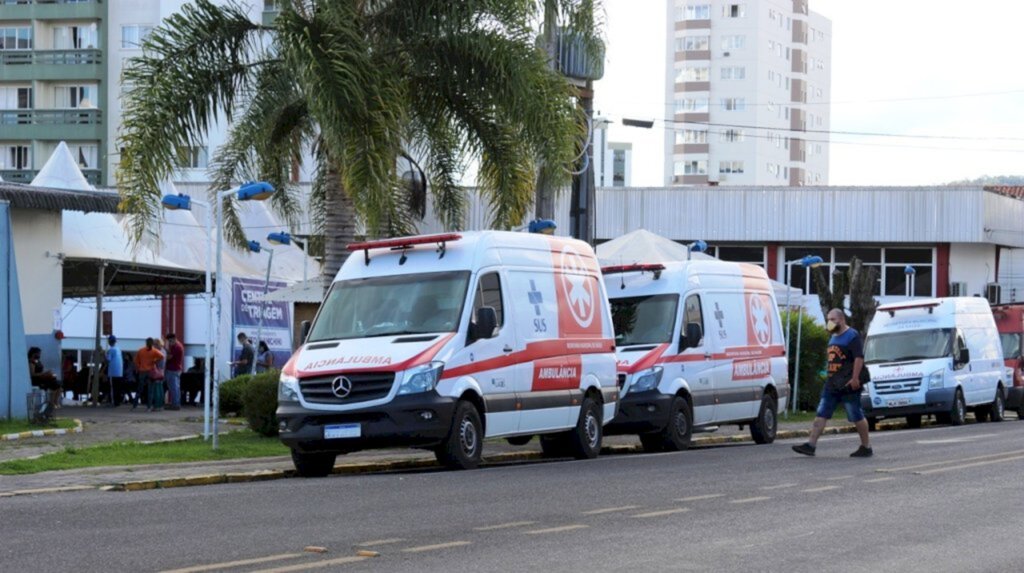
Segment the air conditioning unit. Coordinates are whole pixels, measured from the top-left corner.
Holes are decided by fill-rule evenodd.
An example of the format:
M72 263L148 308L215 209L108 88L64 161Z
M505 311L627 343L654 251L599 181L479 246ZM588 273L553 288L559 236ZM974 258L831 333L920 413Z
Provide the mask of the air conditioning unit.
M730 56L730 52L726 51L727 52L723 52L723 56L725 57L729 57Z
M986 297L990 304L994 305L1001 303L1001 285L998 283L990 283L986 285Z
M950 282L949 295L952 297L960 297L969 296L968 291L967 282Z

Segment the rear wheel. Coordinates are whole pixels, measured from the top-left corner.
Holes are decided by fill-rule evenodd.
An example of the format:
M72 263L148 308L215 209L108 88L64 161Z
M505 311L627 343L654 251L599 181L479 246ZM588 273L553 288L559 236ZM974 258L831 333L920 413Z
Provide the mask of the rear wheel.
M302 453L292 449L291 455L296 472L299 476L307 478L320 477L324 477L328 475L332 472L336 459L336 454L330 453Z
M585 397L581 406L580 415L576 427L569 433L567 441L568 453L576 459L591 459L596 457L600 452L603 433L603 428L600 404L590 397Z
M950 412L948 413L949 419L949 423L954 426L964 425L966 417L966 407L963 395L961 390L957 388Z
M481 461L483 434L482 425L479 413L474 405L469 402L462 400L456 406L451 428L446 439L435 451L436 459L444 466L453 469L475 469Z
M915 429L922 427L922 415L918 414L913 415L908 415L906 418L906 424L908 428Z
M992 422L1002 422L1005 418L1005 399L1002 387L998 387L997 390L995 399L990 407L989 416Z
M757 444L771 444L775 439L777 430L776 409L776 401L771 395L765 394L762 399L758 416L750 426L750 432L753 439Z

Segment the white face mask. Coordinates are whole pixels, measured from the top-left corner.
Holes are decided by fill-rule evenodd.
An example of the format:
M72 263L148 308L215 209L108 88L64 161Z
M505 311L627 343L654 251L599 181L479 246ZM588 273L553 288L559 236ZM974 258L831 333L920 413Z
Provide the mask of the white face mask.
M826 327L827 331L832 332L838 329L838 325L839 326L837 322L833 320L829 320L826 325Z

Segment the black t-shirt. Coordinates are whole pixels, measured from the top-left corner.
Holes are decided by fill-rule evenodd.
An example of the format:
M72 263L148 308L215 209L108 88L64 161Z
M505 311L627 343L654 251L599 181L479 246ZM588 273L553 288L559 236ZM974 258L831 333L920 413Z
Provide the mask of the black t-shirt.
M844 333L830 337L828 349L828 378L826 386L833 391L845 391L856 392L846 384L852 379L853 368L855 359L864 357L862 340L858 332L852 328L848 328ZM862 371L867 368L863 366Z

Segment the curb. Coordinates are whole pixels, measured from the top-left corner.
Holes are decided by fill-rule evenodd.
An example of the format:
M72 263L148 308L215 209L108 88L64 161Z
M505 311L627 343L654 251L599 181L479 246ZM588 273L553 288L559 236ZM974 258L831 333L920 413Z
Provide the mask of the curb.
M56 436L83 432L83 425L80 419L74 419L76 427L71 429L61 428L55 429L35 430L16 433L4 434L0 435L0 442L6 442L37 437L41 437Z

